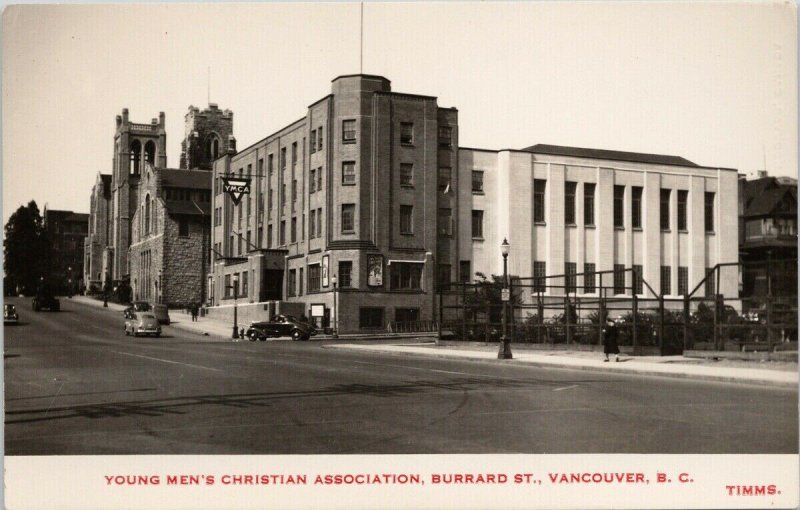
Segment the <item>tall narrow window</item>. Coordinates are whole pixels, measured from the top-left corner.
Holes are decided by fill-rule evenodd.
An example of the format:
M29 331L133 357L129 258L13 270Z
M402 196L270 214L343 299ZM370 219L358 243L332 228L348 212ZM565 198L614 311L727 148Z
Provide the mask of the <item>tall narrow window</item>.
M341 229L342 233L354 233L354 227L355 204L342 204L341 209Z
M322 167L319 167L317 171L317 191L322 192L323 190L323 171Z
M286 148L284 147L280 149L280 166L281 170L285 170L286 166Z
M671 295L671 266L661 266L660 271L661 275L661 286L660 290L662 295Z
M352 287L352 261L340 261L338 265L338 283L340 288L348 288Z
M354 185L356 182L355 161L346 161L342 163L342 185Z
M439 235L444 236L450 236L453 234L452 229L452 208L438 208L438 229Z
M413 131L414 126L413 123L407 122L401 122L400 127L400 144L413 144Z
M280 241L279 245L283 247L286 243L286 224L285 220L280 222Z
M308 266L308 281L307 290L310 292L319 291L321 286L321 279L320 264L314 264Z
M312 239L316 237L316 211L312 209L309 214L309 239Z
M343 136L342 141L345 143L352 143L356 141L356 121L353 119L346 119L342 121L342 130Z
M471 281L471 262L468 260L463 260L459 262L459 281L465 283Z
M595 222L594 202L595 202L595 183L584 183L583 186L584 195L583 199L584 207L584 224L587 226L594 226Z
M321 237L322 235L323 212L322 208L318 208L317 211L317 237Z
M679 266L678 271L678 294L683 296L687 295L689 291L688 286L688 267L683 266Z
M566 181L565 184L564 217L566 225L573 225L576 223L575 212L575 205L577 184L576 182Z
M292 164L293 166L296 165L298 157L297 142L293 142L291 146L291 150Z
M613 209L614 228L624 228L624 200L625 186L616 185L614 186Z
M704 192L704 216L705 232L714 232L714 208L715 192Z
M547 281L546 280L546 261L534 261L534 292L546 292Z
M311 169L310 171L309 186L309 193L311 194L315 192L316 184L316 169Z
M292 200L293 203L297 201L297 180L293 178L292 182L292 186L291 190Z
M310 153L312 154L316 152L317 137L317 133L316 129L312 130L311 129L310 138Z
M687 230L687 203L688 191L684 190L678 190L677 202L678 224L678 230L683 231Z
M705 288L705 293L707 297L716 295L715 277L716 275L714 268L706 268L705 273L706 273Z
M632 224L632 228L642 228L642 217L641 213L642 197L643 187L634 186L632 189L632 218L631 216Z
M539 223L545 222L545 200L546 180L536 179L534 181L534 222Z
M297 240L297 220L294 216L291 220L291 227L290 238L292 243L295 243Z
M323 149L323 139L324 141L323 134L323 128L324 127L320 126L317 131L318 138L317 139L318 142L317 147L318 151L322 151Z
M267 249L271 249L273 245L273 228L272 224L268 224L267 233Z
M439 177L438 181L439 191L442 192L446 192L450 190L451 186L451 167L440 167L438 177Z
M642 265L633 265L633 290L635 294L640 295L644 294L643 273L643 269Z
M660 228L663 230L670 230L670 189L660 189Z
M483 190L483 185L484 171L474 170L472 172L472 193L483 193L484 189Z
M620 264L614 264L613 271L613 280L614 294L625 294L625 274L624 265Z
M577 279L576 275L577 271L577 264L573 262L565 262L565 290L567 294L576 292L577 286Z
M287 289L287 296L292 297L296 295L297 280L296 277L296 269L290 269L288 274Z
M472 210L472 238L481 239L483 238L483 210Z
M414 182L413 175L413 164L409 163L400 163L400 185L405 187L409 187L413 186Z
M595 273L596 269L596 265L593 263L584 263L584 293L594 293L596 290L596 277Z
M413 234L413 206L409 205L400 205L400 226L399 224L401 234Z
M448 126L440 126L438 129L439 146L443 148L450 148L452 145L452 128Z

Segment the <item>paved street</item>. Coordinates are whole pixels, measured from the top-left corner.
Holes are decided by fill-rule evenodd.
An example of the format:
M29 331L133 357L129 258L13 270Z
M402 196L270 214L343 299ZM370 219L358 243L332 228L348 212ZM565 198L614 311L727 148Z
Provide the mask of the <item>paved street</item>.
M63 299L61 313L32 312L28 299L9 299L20 311L22 324L5 328L5 446L7 455L86 454L278 454L455 453L796 453L798 449L797 390L539 367L496 361L476 361L323 348L322 342L238 342L186 332L175 327L165 327L161 338L126 338L121 313Z

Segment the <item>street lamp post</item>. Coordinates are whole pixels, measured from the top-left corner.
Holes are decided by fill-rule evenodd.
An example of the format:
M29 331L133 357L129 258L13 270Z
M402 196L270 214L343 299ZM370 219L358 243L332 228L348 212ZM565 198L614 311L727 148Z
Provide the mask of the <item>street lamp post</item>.
M232 333L232 339L239 339L238 326L238 308L237 304L238 292L238 273L234 273L233 277L233 281L234 305L234 321Z
M510 292L508 286L508 280L507 261L510 245L505 237L500 249L503 257L503 274L502 299L502 331L501 344L498 353L498 359L512 359L512 353L510 347L510 340L507 333L507 305L510 300Z
M331 279L333 287L333 304L334 302L333 311L333 327L332 338L338 338L338 333L337 296L337 276L334 274Z

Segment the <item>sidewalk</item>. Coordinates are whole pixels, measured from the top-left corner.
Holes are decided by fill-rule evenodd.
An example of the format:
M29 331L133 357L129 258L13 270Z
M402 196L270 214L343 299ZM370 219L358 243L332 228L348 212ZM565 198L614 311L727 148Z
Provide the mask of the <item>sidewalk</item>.
M682 356L621 356L620 362L603 362L603 353L565 351L533 352L520 349L513 352L513 360L497 360L497 347L482 349L472 346L438 346L431 342L427 344L405 345L334 344L323 346L327 348L344 349L414 355L420 355L502 363L528 364L536 366L596 371L611 373L632 374L712 381L788 387L798 387L798 373L795 364L795 370L777 370L758 368L758 363L753 363L754 368L746 367L709 366L714 362L694 362Z
M681 356L621 356L621 362L603 362L603 353L587 351L535 351L512 348L514 358L510 360L497 360L497 345L478 346L474 345L436 345L433 341L427 342L418 335L375 336L371 335L340 335L339 340L352 342L369 339L370 343L323 343L322 348L347 349L408 355L419 355L502 363L526 364L536 366L679 378L797 388L798 384L797 365L786 365L784 370L760 368L758 362L748 362L740 366L726 366L721 362L688 358ZM231 340L233 324L203 317L192 323L190 314L177 310L171 310L170 317L172 322L167 328L173 327L218 340ZM84 296L73 296L72 301L102 308L103 302ZM124 310L125 306L109 302L108 309L117 312ZM318 335L313 337L315 341L329 341L334 339L327 335ZM239 328L246 328L248 324L239 324ZM289 337L271 340L289 340Z

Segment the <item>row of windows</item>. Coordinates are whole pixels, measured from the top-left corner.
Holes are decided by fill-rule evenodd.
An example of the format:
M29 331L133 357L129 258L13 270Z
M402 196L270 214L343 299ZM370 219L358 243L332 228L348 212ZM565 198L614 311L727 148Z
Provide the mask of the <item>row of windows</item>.
M390 290L420 290L422 285L423 263L415 263L395 262L389 266L390 279ZM289 269L287 277L287 295L291 297L303 295L303 268ZM344 289L356 288L352 279L353 261L338 261L337 288ZM308 292L318 292L322 289L321 264L310 264L308 267L306 287Z
M196 190L180 188L164 188L164 196L166 200L185 201L195 200L201 202L210 202L211 196L210 190Z
M614 295L623 295L633 293L639 295L644 294L643 269L641 265L632 265L632 287L626 287L626 270L624 265L614 263L612 277L612 286ZM560 287L559 283L550 283L546 277L546 261L534 261L534 273L533 292L546 292L549 287ZM583 293L597 293L598 279L604 276L597 273L595 263L585 263L583 269L583 284L581 288ZM577 284L577 263L571 262L565 262L564 271L564 288L566 293L573 293L578 292L579 288ZM672 295L672 266L660 266L660 295ZM688 267L679 265L678 270L677 295L686 295L693 289L689 289ZM705 295L713 295L715 291L714 273L712 268L706 268ZM607 288L608 279L602 282L603 288Z
M577 182L566 181L564 199L564 220L566 225L574 225L576 221L576 202ZM545 204L546 180L534 179L534 202L533 206L534 222L545 223ZM584 217L584 225L589 226L595 226L595 183L583 183ZM613 220L615 228L624 228L624 199L627 186L615 185L613 191ZM643 188L638 186L631 186L631 215L630 224L632 228L642 228L642 200ZM677 190L677 227L680 232L688 230L687 216L688 190ZM660 189L660 229L665 230L670 230L670 203L671 189ZM704 227L706 232L714 232L714 192L704 192Z

